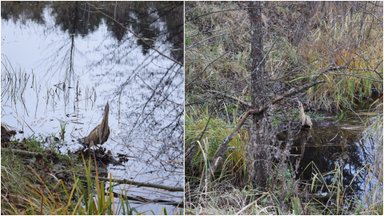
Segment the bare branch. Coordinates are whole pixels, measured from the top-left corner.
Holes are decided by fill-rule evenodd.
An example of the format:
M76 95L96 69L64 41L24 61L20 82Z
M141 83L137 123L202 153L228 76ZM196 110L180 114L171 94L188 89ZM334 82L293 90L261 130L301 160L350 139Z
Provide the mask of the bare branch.
M191 18L187 19L185 22L187 23L205 16L211 15L216 13L220 13L232 11L244 10L241 8L235 8L233 9L228 9L216 11L212 11L198 16Z
M236 101L249 108L250 107L252 107L251 103L244 101L234 96L230 95L214 90L206 90L209 92L223 96Z
M183 206L183 202L177 202L169 200L157 199L151 199L145 198L141 196L134 196L122 194L120 194L116 192L114 192L113 195L118 198L122 197L126 199L127 200L131 200L140 202L145 203L161 203L165 205L171 205L181 207Z
M127 184L134 185L138 187L147 187L165 190L173 192L183 192L185 188L181 187L173 187L162 185L151 183L142 182L134 181L126 179L119 179L111 178L113 179L98 176L98 179L102 181L107 181L105 182L112 180L112 182L118 183L121 184ZM80 178L87 178L87 177L83 175L79 175ZM96 178L95 176L91 176L92 179Z
M200 76L202 73L203 75L205 71L218 60L220 59L228 53L223 53L223 54L219 56L215 59L206 65L202 71L198 73L200 74L196 75L196 78L188 82L188 83L185 88L186 89L190 87L190 85L194 84L197 79L201 78Z

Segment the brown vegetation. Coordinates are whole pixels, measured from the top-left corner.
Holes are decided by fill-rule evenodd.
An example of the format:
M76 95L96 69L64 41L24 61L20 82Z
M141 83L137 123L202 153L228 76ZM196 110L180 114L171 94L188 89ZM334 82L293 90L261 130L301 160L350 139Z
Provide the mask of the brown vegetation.
M302 183L299 170L302 152L291 153L298 146L304 146L310 141L315 130L300 130L302 126L316 127L321 123L314 116L323 114L330 115L340 115L343 119L347 111L349 116L362 109L371 109L383 103L377 100L382 89L382 5L370 2L269 2L259 3L239 2L187 2L186 7L186 145L187 206L195 213L212 207L210 202L215 200L217 195L229 192L232 187L240 190L245 187L252 198L247 197L237 211L231 206L224 206L219 201L214 204L220 214L224 208L231 209L229 213L244 212L242 208L247 209L248 214L261 213L260 208L253 211L249 205L254 204L263 206L274 205L270 211L263 211L269 214L281 213L285 214L298 213L336 213L345 212L338 207L344 205L353 207L353 201L346 197L347 192L343 191L343 204L337 202L336 209L326 204L326 210L322 211L311 207L312 200L302 196L308 182ZM327 140L333 142L339 138L337 132ZM382 112L376 112L377 116L382 116ZM343 172L342 168L333 173ZM328 201L334 198L327 197ZM328 187L324 181L324 187Z

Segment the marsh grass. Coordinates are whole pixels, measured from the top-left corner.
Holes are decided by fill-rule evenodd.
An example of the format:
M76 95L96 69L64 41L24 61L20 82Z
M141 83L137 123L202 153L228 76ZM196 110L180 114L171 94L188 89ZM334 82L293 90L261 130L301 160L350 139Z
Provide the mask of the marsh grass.
M216 117L209 117L208 109L202 112L194 112L192 108L191 111L185 116L186 122L186 132L185 136L186 148L187 149L192 145L196 145L198 150L191 162L192 167L188 167L189 170L193 170L193 172L202 174L208 172L208 165L218 147L232 130L236 126L235 123L240 117L237 112L232 112L228 121L224 121ZM226 155L226 158L218 174L219 178L223 177L229 174L233 174L235 181L240 181L244 175L245 169L246 144L249 138L248 131L244 129L239 132L232 140L229 144L229 150ZM229 114L227 111L227 117ZM232 121L229 119L235 119Z
M306 167L312 169L312 179L308 182L304 182L294 179L292 172L287 172L287 170L281 170L274 176L281 176L273 179L278 188L274 188L264 192L253 189L248 186L242 188L234 187L232 183L228 181L216 181L211 186L212 190L196 191L192 192L190 196L196 202L187 202L186 209L186 213L193 214L247 214L251 215L270 214L361 214L365 215L376 214L380 215L383 213L382 198L378 192L361 194L359 191L353 191L351 186L352 182L348 185L343 184L343 174L341 166L337 166L332 170L326 173L320 173L315 164L311 163ZM355 175L354 179L356 181L361 172L370 171L367 165ZM376 184L372 191L378 191L382 186ZM369 184L369 178L365 184Z
M334 72L323 74L323 78L327 83L310 89L308 91L310 98L317 106L329 110L333 107L339 110L344 108L353 109L359 106L372 95L372 89L382 92L383 87L380 69L377 68L382 68L382 40L377 38L382 38L382 33L381 28L375 20L374 16L366 16L361 13L357 13L352 16L348 14L342 19L335 19L328 22L320 22L320 26L322 30L314 31L308 38L307 44L302 47L299 51L306 61L313 62L308 66L313 72L326 65L343 66L347 66L347 68ZM361 31L353 31L358 28Z
M276 165L270 174L269 185L265 192L258 191L246 184L247 170L245 163L245 155L249 137L249 121L231 142L223 163L212 182L208 182L204 177L208 175L210 161L215 151L239 120L242 110L236 102L229 102L224 98L219 98L207 92L213 90L237 97L246 102L250 102L250 29L247 11L242 3L206 2L191 2L186 5L186 22L185 26L186 48L186 98L187 102L185 118L185 149L195 146L197 150L191 160L191 167L186 160L187 185L190 191L187 197L186 212L192 214L382 214L382 198L377 193L370 197L362 198L358 191L354 191L350 184L344 184L343 167L345 161L338 161L338 165L326 173L321 173L315 166L311 167L312 178L308 181L300 180L289 164ZM374 111L378 116L382 111L382 97L379 101L373 97L373 91L382 92L382 22L376 20L380 10L380 4L362 4L364 11L359 9L352 13L339 13L339 10L352 10L355 6L350 3L340 4L322 4L326 9L319 9L312 17L308 17L309 29L290 29L290 24L297 22L304 5L289 2L264 5L263 13L266 17L265 28L264 53L267 54L265 68L272 79L266 81L271 88L269 97L310 82L321 71L331 66L346 66L347 68L323 74L318 78L326 82L313 87L297 97L311 109L307 113L315 121L321 122L324 117L320 112L327 111L338 114L339 120L348 119L358 108L368 106L370 111L381 105L381 109ZM287 120L298 121L298 109L288 104L281 103L276 106L282 110L272 116L271 124L274 129L286 126ZM371 172L371 167L365 166L354 176L356 181L361 173ZM302 39L295 43L289 37L291 33L301 34ZM375 183L374 178L365 180L366 184L370 185ZM370 199L363 204L362 199ZM307 19L306 14L301 19Z
M383 210L381 189L382 185L380 162L373 162L364 166L355 172L350 183L345 183L343 173L347 162L342 157L337 160L333 169L325 173L320 172L316 165L312 162L304 168L303 174L308 169L312 174L312 178L308 180L300 180L293 168L287 164L278 164L281 166L275 166L268 180L269 188L264 192L253 189L243 181L239 183L237 178L246 179L247 173L244 161L246 148L229 149L221 169L216 175L216 179L211 183L202 177L209 174L209 162L212 156L209 152L215 152L210 149L216 146L213 142L222 140L228 132L225 128L233 127L232 122L210 119L207 129L205 126L209 120L208 110L201 114L196 110L186 114L186 126L190 128L186 129L186 139L190 138L189 142L193 142L193 138L198 137L205 128L204 138L196 142L199 152L193 159L200 165L193 168L199 170L197 177L187 176L189 184L197 184L188 195L189 199L186 206L186 213L195 214L382 214ZM382 136L380 132L382 128L382 117L374 117L366 133L376 137L374 143L380 144L374 148L382 149ZM364 184L365 192L356 189L353 185L360 182ZM322 114L312 112L311 116L319 121L323 118ZM241 175L233 173L230 170L241 170ZM294 108L290 113L294 120L296 113ZM211 139L221 133L222 137ZM235 147L236 142L231 144L231 148ZM241 164L240 168L235 168L237 164ZM245 135L240 134L235 139ZM233 150L240 155L234 154ZM246 142L240 145L245 146ZM380 159L380 155L375 157Z
M50 171L46 172L41 167L34 165L33 161L40 160L35 158L23 158L12 153L6 153L2 152L2 163L1 167L2 179L1 183L2 185L2 208L1 210L2 214L14 214L18 215L27 214L63 214L67 215L80 214L86 214L90 215L97 214L127 214L140 213L131 207L127 199L114 193L113 188L112 175L109 182L98 181L99 171L94 165L94 178L91 174L92 158L83 158L83 171L79 173L86 178L81 178L73 172L72 179L63 180L58 178ZM39 141L31 140L28 144L38 145ZM70 170L77 170L69 167ZM114 199L117 195L118 200ZM108 182L109 187L106 186Z

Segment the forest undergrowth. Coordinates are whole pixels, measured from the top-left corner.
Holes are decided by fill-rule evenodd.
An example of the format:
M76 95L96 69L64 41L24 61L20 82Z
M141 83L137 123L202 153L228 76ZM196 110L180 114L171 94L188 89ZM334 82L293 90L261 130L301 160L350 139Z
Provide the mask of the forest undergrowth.
M378 188L382 186L382 155L377 155L372 163L365 166L353 175L351 182L346 182L344 166L348 157L340 153L334 160L333 167L324 174L314 162L305 167L293 154L293 145L304 137L300 127L300 117L297 100L304 105L306 114L315 122L310 134L309 142L319 143L316 138L321 136L329 142L344 142L337 137L341 133L349 133L351 128L346 122L361 126L361 132L356 132L353 136L356 142L364 137L376 134L374 149L382 149L382 129L382 44L382 3L355 2L333 3L310 3L272 2L264 3L262 8L264 65L268 75L265 79L266 92L264 96L268 102L315 80L320 83L269 106L266 112L265 124L273 144L267 188L259 188L251 182L246 162L247 147L251 134L251 121L247 120L232 138L219 169L212 173L211 166L216 151L234 130L251 105L251 74L250 70L251 46L250 22L248 16L248 4L228 2L187 2L186 7L185 31L186 37L186 115L185 119L186 161L186 212L193 214L383 214L382 193ZM353 181L360 178L360 173L377 173L367 177L363 184L374 185L370 193L361 193L355 189ZM314 131L318 128L326 128L328 124L344 129L330 137ZM303 180L301 175L305 169L310 170L311 178Z

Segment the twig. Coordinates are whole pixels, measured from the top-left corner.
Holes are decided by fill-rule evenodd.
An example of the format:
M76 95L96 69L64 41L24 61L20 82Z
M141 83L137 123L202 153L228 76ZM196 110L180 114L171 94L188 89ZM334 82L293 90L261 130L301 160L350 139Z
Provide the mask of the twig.
M236 101L249 108L250 107L252 107L251 103L249 103L238 98L234 96L230 95L214 90L206 90L209 92L221 95L228 98Z
M186 50L189 50L201 44L203 44L208 41L210 41L215 38L223 36L227 34L225 31L224 33L220 33L220 34L213 35L204 39L190 45L191 46L186 47Z
M340 75L353 77L362 79L366 79L371 81L373 82L382 83L382 80L376 79L366 76L358 74L348 73L330 72L332 73L328 73L334 75Z
M219 56L205 66L203 70L201 72L200 71L198 75L196 75L196 79L195 77L192 81L189 81L185 88L187 89L191 86L190 85L194 84L197 79L202 77L200 77L201 74L205 74L204 73L207 69L208 68L215 63L215 62L223 57L229 53L223 53L223 54Z
M211 175L209 175L208 180L210 181L212 176L213 176L225 153L228 148L228 144L237 133L238 131L245 122L249 115L256 113L259 110L255 109L248 109L243 115L236 127L231 133L231 134L226 137L223 142L216 151L211 164L210 169Z
M204 135L204 134L206 131L208 127L210 121L212 117L210 114L209 117L203 130L200 134L198 139L195 140L200 141Z
M351 62L348 62L342 66L331 66L327 68L322 70L315 76L313 80L317 80L320 76L328 72L334 71L345 70L343 69L348 69L348 67L350 63Z
M1 148L1 152L12 152L12 153L24 156L35 157L52 156L54 155L51 154L35 152L26 151L26 150L17 149Z
M216 13L220 13L232 11L244 10L240 8L234 8L232 9L228 9L217 11L213 11L200 15L195 17L187 18L185 22L188 23L186 22L190 22L205 16L211 15Z

